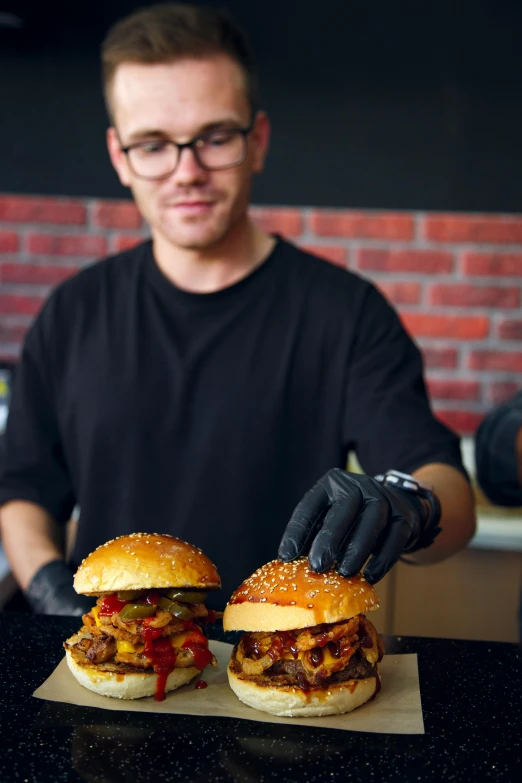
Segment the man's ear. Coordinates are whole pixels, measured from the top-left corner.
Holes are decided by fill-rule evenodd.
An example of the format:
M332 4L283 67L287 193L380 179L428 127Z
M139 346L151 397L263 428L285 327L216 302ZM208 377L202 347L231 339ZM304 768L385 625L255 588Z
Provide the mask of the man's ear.
M109 155L113 166L117 173L122 185L126 187L130 187L131 182L129 174L129 170L126 155L122 152L119 140L115 128L111 126L107 129L106 138Z
M269 148L270 134L270 123L267 114L263 111L259 111L256 115L253 128L251 132L252 160L252 172L257 174L263 171L266 157Z

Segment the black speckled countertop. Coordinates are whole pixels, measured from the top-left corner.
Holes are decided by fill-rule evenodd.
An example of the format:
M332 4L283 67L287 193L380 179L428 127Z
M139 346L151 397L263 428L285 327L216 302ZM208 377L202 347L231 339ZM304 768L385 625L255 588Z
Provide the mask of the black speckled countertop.
M466 781L503 781L514 783L522 778L522 714L521 649L513 644L404 637L384 637L388 653L418 653L420 684L426 734L408 736L325 730L296 725L291 727L237 719L116 712L41 701L30 695L48 677L63 655L62 641L79 628L79 618L35 617L19 614L0 614L1 665L0 670L0 783L15 781L26 783L72 781L99 781L103 783L158 783L169 781L188 783L323 783L410 781ZM212 634L214 638L235 642L234 635Z

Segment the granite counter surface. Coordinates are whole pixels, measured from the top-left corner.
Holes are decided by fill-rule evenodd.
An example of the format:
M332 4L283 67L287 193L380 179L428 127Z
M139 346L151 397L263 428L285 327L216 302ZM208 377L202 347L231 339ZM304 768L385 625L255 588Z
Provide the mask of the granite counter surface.
M0 615L2 662L0 669L0 728L1 734L0 783L15 781L25 783L71 781L99 781L103 783L160 783L167 780L188 783L288 783L422 781L519 781L522 768L522 707L521 648L515 644L433 639L414 637L384 637L388 653L418 653L420 684L426 734L408 736L313 729L309 727L272 725L237 719L117 712L46 702L31 697L32 692L48 677L63 655L61 643L79 627L79 618L38 617L5 613ZM212 637L233 643L235 635L213 632Z

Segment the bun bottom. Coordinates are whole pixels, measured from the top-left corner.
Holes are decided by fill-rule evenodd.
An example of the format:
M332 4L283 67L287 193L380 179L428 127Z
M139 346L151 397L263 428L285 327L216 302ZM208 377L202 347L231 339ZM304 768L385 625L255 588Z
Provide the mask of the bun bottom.
M377 678L355 679L329 686L327 690L322 691L312 690L307 693L296 687L276 685L272 687L258 684L252 680L237 675L229 666L227 671L230 687L242 702L255 709L281 717L317 717L336 714L342 714L353 710L369 700L375 693L377 686Z
M157 674L152 672L139 672L121 674L109 671L103 671L99 665L88 663L79 664L70 651L66 649L66 658L69 669L80 684L86 688L103 696L125 699L135 699L154 695L157 681ZM187 683L201 672L195 667L176 668L168 675L165 693L176 689Z

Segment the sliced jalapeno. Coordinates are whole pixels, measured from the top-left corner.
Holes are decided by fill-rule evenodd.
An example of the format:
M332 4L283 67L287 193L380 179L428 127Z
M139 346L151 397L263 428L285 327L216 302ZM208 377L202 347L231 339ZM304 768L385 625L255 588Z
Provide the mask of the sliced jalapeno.
M190 592L181 590L176 588L169 589L165 593L171 600L178 601L185 603L202 603L206 600L207 593Z
M120 612L119 615L121 619L126 621L129 620L141 619L152 616L156 613L157 605L133 604L126 604Z
M142 593L142 591L123 590L125 591L117 591L117 597L119 600L126 601L133 600L139 597Z
M184 620L193 618L193 613L189 608L178 603L170 600L165 597L159 599L158 606L159 604L160 608L165 610L169 612L174 616L178 618Z

